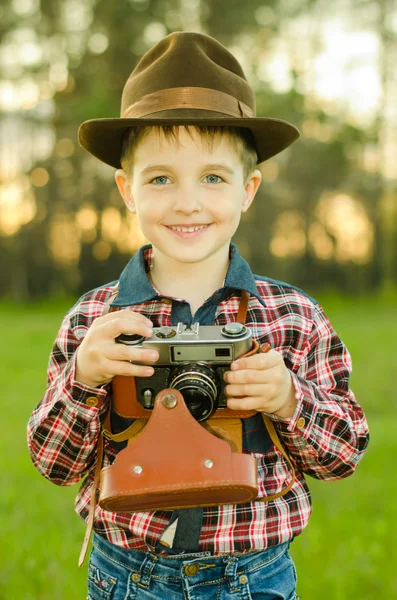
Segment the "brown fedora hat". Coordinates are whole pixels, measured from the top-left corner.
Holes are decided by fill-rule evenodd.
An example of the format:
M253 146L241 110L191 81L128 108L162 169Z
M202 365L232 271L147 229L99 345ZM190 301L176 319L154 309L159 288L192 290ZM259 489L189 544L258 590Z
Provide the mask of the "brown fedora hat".
M82 147L102 161L116 168L121 168L120 159L123 137L127 128L149 125L201 125L245 127L251 130L255 139L259 164L282 151L294 142L300 135L298 129L287 121L264 117L256 118L255 92L249 84L238 61L220 42L205 34L193 32L173 32L165 37L144 54L132 72L123 89L120 118L104 118L85 121L79 128L79 141Z

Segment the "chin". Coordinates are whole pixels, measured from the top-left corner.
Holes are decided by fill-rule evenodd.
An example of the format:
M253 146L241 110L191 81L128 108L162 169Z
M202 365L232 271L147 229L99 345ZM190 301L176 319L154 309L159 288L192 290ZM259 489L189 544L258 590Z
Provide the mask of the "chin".
M176 260L181 263L192 264L199 263L204 261L213 253L205 253L204 255L200 255L196 252L185 252L180 254L167 254L171 259Z

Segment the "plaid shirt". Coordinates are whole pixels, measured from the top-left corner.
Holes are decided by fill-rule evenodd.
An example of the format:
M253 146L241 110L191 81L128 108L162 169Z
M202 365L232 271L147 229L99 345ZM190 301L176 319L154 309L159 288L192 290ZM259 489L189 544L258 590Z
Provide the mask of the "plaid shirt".
M246 323L260 344L267 342L282 355L291 374L296 391L297 409L291 418L271 416L280 438L296 467L297 477L289 492L273 501L205 507L198 551L209 551L216 555L261 550L290 540L306 526L311 510L311 500L304 474L323 480L341 479L353 473L368 443L369 438L366 419L349 386L352 359L318 302L296 287L271 279L254 275L235 245L231 243L229 268L224 283L195 313L194 322L219 325L235 321L242 288L250 292ZM94 319L101 315L106 301L114 290L114 282L85 294L65 316L57 336L49 359L47 391L31 415L28 425L28 444L35 467L48 479L59 485L72 485L86 476L76 498L76 510L83 519L87 519L94 472L97 439L109 404L107 388L92 388L74 381L76 350ZM151 319L155 327L176 324L179 320L189 325L193 320L189 304L184 299L164 297L153 288L147 276L152 260L152 248L148 244L138 251L121 274L119 293L112 306L129 307ZM94 530L120 547L153 551L171 519L172 511L121 513L107 511L96 506ZM265 432L263 428L245 427L245 445L257 459L259 497L276 493L289 484L291 472L281 453L273 446L261 452L255 446L255 431ZM104 466L111 465L118 451L105 439Z

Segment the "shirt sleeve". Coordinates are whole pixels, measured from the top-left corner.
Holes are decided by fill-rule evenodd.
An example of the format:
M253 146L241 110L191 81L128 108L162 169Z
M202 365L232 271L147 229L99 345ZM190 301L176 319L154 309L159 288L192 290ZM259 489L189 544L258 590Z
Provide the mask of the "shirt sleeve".
M321 306L315 304L313 323L301 364L296 372L290 372L296 393L297 405L294 415L288 419L270 415L286 449L301 471L316 478L326 480L343 478L352 474L360 460L369 442L369 434L367 422L363 411L349 386L349 380L352 370L351 357L346 347L333 329Z
M48 479L59 485L70 485L78 482L91 467L95 459L97 438L108 407L108 396L107 389L102 387L94 388L75 381L75 366L76 352L89 326L78 328L79 336L72 329L69 312L63 321L50 354L47 377L47 388L44 396L34 410L29 420L27 430L28 445L33 463L37 470Z

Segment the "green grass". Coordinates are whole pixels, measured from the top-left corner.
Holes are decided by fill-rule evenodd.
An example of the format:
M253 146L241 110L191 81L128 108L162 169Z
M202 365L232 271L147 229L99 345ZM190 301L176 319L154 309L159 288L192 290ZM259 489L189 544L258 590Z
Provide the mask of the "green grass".
M397 494L396 466L397 458L396 425L397 407L394 377L397 365L395 346L397 335L397 297L346 299L328 295L319 298L336 329L350 350L354 364L352 386L368 417L371 433L371 443L356 473L345 481L321 482L309 478L314 508L308 527L292 544L291 551L297 566L299 582L298 590L303 600L377 600L397 597L397 569L395 501ZM58 487L48 482L36 472L31 463L26 444L26 424L32 410L44 392L47 358L63 314L72 303L63 301L18 307L7 303L0 304L0 329L2 333L0 351L2 430L0 441L1 462L0 533L0 600L82 600L85 596L86 566L79 570L77 563L85 527L72 509L77 487Z

